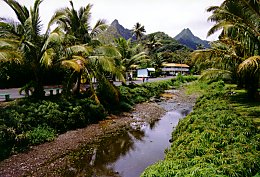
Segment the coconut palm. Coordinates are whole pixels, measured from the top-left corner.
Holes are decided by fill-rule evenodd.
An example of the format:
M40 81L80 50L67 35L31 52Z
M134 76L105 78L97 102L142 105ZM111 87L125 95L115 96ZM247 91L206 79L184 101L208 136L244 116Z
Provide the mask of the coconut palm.
M40 34L42 26L39 14L39 7L42 1L43 0L35 0L34 5L30 10L23 6L18 2L14 0L4 0L5 3L10 6L15 13L18 21L17 22L11 19L1 18L0 21L0 41L1 59L10 60L15 59L22 59L23 64L33 71L34 79L31 83L34 91L33 95L38 97L43 95L42 75L41 74L44 69L46 65L43 65L43 63L50 65L55 56L53 45L59 42L57 36L56 32L49 34L47 31L44 35ZM3 51L2 48L6 48L8 50Z
M236 46L230 43L233 41L226 39L222 39L218 41L216 41L211 43L211 48L207 49L199 50L194 51L191 55L192 55L192 59L194 63L201 70L209 68L214 68L218 69L231 71L232 74L234 79L236 78L236 74L238 65L242 62L242 57L239 57L238 53L240 53L240 46Z
M245 86L248 91L248 95L250 99L254 98L256 96L257 90L259 86L260 82L260 56L254 56L245 60L240 64L238 68L238 72L245 82Z
M237 41L241 42L246 50L245 57L246 58L260 53L259 46L260 46L259 41L260 43L258 36L260 35L259 28L259 2L252 0L245 0L241 1L237 0L236 1L226 0L219 6L214 6L209 8L208 11L213 13L209 18L209 20L217 23L209 30L208 35L212 34L218 30L222 30L222 36L225 36Z
M219 53L218 57L210 57L215 58L214 61L221 56L228 59L229 66L233 65L232 73L236 72L243 73L243 77L242 78L246 88L248 90L249 96L253 96L252 92L257 91L251 87L252 83L248 82L249 78L254 81L258 86L258 82L254 78L258 77L257 72L250 72L255 69L252 65L244 65L243 70L238 68L238 65L243 61L250 61L252 60L251 56L255 56L260 54L260 34L259 30L260 20L259 2L254 0L226 0L219 6L213 6L207 9L213 14L209 18L209 20L215 22L215 25L209 30L208 35L212 34L219 30L222 30L220 37L221 42L225 44L226 48L223 53ZM260 64L258 60L254 60L253 59L254 63ZM245 67L249 71L245 72ZM251 73L256 74L256 75L249 74ZM245 76L246 73L249 76Z
M98 20L92 29L90 26L90 21L91 15L90 11L93 5L89 4L85 7L81 7L78 11L74 9L74 5L72 1L70 1L71 8L67 7L62 9L57 10L51 19L49 25L49 27L55 24L57 24L59 28L64 32L66 39L63 44L66 51L71 51L68 53L64 53L64 56L62 56L63 64L67 66L71 63L71 68L74 68L76 72L77 77L76 86L74 90L74 94L79 94L80 90L80 82L83 72L86 71L83 66L90 63L82 60L88 60L91 53L90 51L93 51L96 46L101 45L99 41L95 39L96 35L105 30L107 26L105 23L105 20ZM89 49L85 50L87 45ZM88 79L90 83L92 79ZM75 69L80 67L82 69ZM77 57L79 59L77 62Z
M107 25L105 24L105 20L101 20L101 19L97 21L93 28L92 29L90 25L91 13L92 4L88 4L86 7L82 7L78 10L79 11L75 10L74 5L72 1L70 1L71 8L67 7L62 9L57 10L50 20L49 26L56 24L66 33L64 34L71 36L71 40L70 41L73 45L78 44L95 44L93 43L97 41L93 41L94 37L98 34L103 31L107 28Z
M130 70L132 69L134 65L137 65L144 61L146 61L148 58L147 54L142 49L140 44L134 45L131 44L131 39L125 40L127 39L121 38L117 38L119 39L115 39L115 44L117 49L120 54L120 62L122 67L123 65L123 68L122 68L126 75L125 79L126 77L127 79Z
M133 30L133 35L135 36L137 40L140 40L143 35L143 33L147 32L146 31L143 25L141 25L138 21L134 26L132 32Z
M124 76L123 76L121 63L119 61L121 55L118 51L114 46L108 45L107 46L103 45L98 47L94 49L94 53L90 57L91 66L90 64L91 70L91 72L98 82L97 90L98 94L98 98L102 103L102 104L106 106L113 105L118 105L119 101L120 95L118 88L114 85L111 79L111 76L114 76L120 80L124 82Z

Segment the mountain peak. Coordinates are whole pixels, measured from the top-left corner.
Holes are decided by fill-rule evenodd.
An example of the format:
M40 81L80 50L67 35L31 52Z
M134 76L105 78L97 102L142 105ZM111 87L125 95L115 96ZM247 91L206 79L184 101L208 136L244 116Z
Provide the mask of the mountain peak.
M177 41L178 40L184 37L187 38L194 38L195 37L189 28L186 28L182 30L178 35L174 37Z
M186 28L182 30L179 34L174 37L174 39L178 41L182 44L185 45L190 48L195 50L199 44L204 46L205 48L209 48L210 46L208 42L209 41L202 40L198 37L194 36L194 35L189 28Z
M188 28L186 28L182 30L182 33L187 33L185 34L190 35L194 36L190 29Z
M110 26L114 28L117 32L117 33L123 37L123 38L128 39L132 37L132 35L131 30L128 29L123 27L116 18L111 24Z
M118 20L116 19L110 24L113 26L115 26L119 24Z

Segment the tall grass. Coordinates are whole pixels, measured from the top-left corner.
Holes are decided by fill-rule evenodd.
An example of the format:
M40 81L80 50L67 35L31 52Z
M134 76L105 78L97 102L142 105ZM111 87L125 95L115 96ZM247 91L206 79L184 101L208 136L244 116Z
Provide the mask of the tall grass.
M230 97L223 82L220 81L206 86L200 82L195 89L203 87L207 89L199 92L204 93L197 101L193 112L185 118L180 121L176 129L172 134L173 143L172 143L170 148L166 151L165 159L147 168L142 175L143 177L158 176L195 176L193 177L202 176L225 176L238 177L253 176L260 171L260 146L259 142L260 138L260 133L253 121L239 114L230 102Z

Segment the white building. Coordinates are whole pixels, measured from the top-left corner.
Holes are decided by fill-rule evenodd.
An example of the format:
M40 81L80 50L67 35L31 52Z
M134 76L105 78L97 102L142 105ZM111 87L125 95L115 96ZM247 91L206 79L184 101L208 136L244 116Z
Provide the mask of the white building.
M176 75L178 73L184 74L188 74L189 72L189 66L186 64L169 63L168 63L163 63L162 66L163 66L162 68L162 72L163 72L168 75Z

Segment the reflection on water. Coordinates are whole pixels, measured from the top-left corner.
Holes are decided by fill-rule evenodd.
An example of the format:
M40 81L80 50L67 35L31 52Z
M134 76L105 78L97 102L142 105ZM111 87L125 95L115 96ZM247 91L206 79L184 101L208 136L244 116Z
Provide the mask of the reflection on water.
M169 141L173 129L178 123L179 119L185 116L190 112L190 107L186 108L182 108L177 111L170 110L159 120L147 126L143 126L139 129L133 129L121 132L116 135L107 137L102 140L98 143L91 147L86 147L85 152L83 157L73 157L74 162L73 167L65 169L64 176L112 176L135 177L139 176L144 170L148 166L156 162L164 157L164 150L170 145Z

